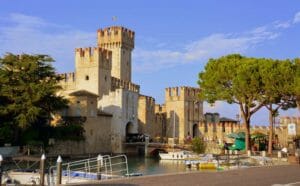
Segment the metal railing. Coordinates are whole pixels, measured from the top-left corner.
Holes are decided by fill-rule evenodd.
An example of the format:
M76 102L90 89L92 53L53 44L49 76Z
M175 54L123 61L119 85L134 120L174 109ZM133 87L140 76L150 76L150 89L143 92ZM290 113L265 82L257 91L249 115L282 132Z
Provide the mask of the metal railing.
M62 169L61 174L62 180L62 184L71 183L79 183L85 181L92 180L113 179L128 176L128 163L126 155L118 155L112 157L108 155L100 156L97 157L70 162L61 164ZM53 166L49 168L48 181L49 185L56 185L57 181L57 166Z

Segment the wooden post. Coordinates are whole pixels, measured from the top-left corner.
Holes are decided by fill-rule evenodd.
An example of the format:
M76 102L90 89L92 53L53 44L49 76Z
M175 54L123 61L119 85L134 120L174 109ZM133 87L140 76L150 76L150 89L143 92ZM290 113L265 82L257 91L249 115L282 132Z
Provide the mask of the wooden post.
M102 172L101 168L103 164L103 157L99 154L97 158L97 179L100 180L101 180L101 172Z
M282 152L280 151L278 151L277 154L278 159L281 159L282 157Z
M247 150L247 156L250 157L251 155L251 151L249 150Z
M40 164L40 186L44 186L44 182L45 170L45 161L46 157L45 154L42 154Z
M0 186L2 185L2 164L3 158L1 154L0 155Z
M57 184L61 184L62 182L62 160L61 156L58 156L57 161Z

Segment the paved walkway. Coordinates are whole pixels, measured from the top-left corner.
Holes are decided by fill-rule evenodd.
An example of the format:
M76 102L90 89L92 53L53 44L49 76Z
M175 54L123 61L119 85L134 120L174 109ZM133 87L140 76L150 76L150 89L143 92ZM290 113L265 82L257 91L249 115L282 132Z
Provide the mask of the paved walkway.
M282 185L289 186L300 186L300 165L281 165L283 166L261 167L249 168L243 169L226 171L216 172L196 172L173 174L163 175L147 176L118 180L112 180L82 184L82 183L77 185L94 186L98 185L102 186L106 186L110 185L115 186L119 185L122 186L135 186L139 185L146 186L183 186L187 185L192 186L246 186L278 186Z

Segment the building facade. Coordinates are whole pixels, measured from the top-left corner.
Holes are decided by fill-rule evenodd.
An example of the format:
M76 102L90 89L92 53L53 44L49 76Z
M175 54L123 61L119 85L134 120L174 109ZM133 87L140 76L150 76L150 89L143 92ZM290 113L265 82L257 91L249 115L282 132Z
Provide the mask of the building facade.
M126 137L130 134L137 134L139 133L147 135L154 140L161 142L167 142L170 138L175 139L175 143L184 144L187 136L195 137L199 136L209 140L216 140L221 141L226 140L227 134L241 130L241 125L237 122L219 118L218 113L203 115L203 103L198 96L201 90L199 88L180 86L182 87L173 87L165 89L165 103L161 104L156 104L154 97L140 94L140 86L132 82L132 53L135 43L134 44L135 33L127 28L116 26L106 28L97 30L97 39L95 47L81 48L75 48L75 72L60 74L64 78L60 83L63 89L58 94L62 95L70 100L69 108L61 113L62 116L73 117L85 117L84 127L86 140L77 145L75 149L71 149L70 145L62 145L60 150L69 153L99 153L103 152L118 153L124 153L125 149ZM285 144L287 132L285 125L274 128L281 142ZM268 127L253 127L251 131L260 130L267 134ZM300 125L298 118L297 125Z
M133 134L140 133L148 135L153 139L164 141L168 138L175 138L178 142L183 143L185 136L190 133L194 136L199 135L199 122L203 117L202 102L199 101L197 95L200 89L188 87L175 87L166 89L166 102L162 105L156 104L153 97L140 94L140 86L131 82L132 72L132 52L134 48L134 42L135 32L123 27L115 26L97 30L97 47L79 48L75 48L75 72L60 74L63 78L60 84L64 90L58 93L70 99L69 110L62 112L62 115L72 117L84 116L86 120L84 124L85 134L86 139L81 148L81 153L109 152L116 153L123 153L127 134Z

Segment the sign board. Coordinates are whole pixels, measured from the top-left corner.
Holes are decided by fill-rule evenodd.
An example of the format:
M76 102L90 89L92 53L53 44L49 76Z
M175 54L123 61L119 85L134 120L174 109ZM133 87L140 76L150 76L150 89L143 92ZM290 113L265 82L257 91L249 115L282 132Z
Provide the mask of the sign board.
M295 123L292 123L288 124L288 135L296 135L296 124Z

